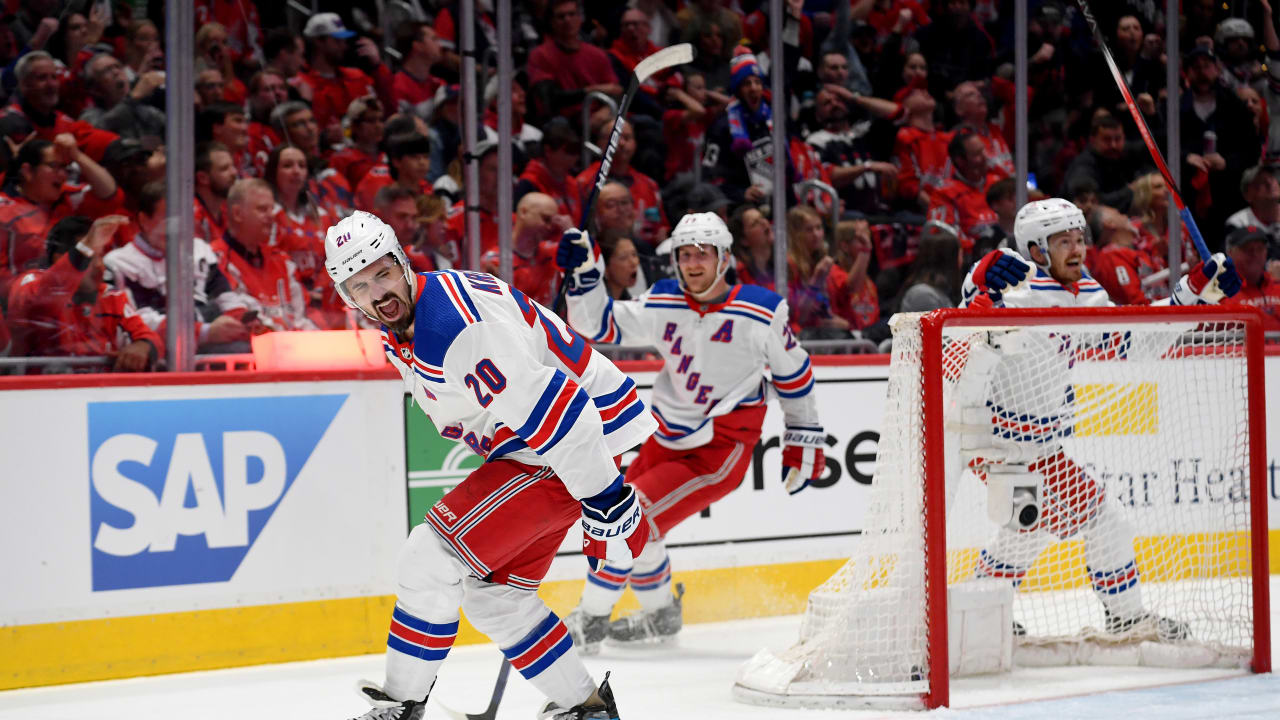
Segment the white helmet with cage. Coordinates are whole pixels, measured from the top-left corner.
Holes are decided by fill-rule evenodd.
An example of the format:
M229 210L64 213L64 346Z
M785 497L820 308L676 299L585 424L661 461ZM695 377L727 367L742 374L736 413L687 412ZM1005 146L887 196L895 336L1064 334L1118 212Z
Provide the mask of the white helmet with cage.
M669 240L665 244L669 247L677 281L681 289L699 299L713 288L727 271L732 255L733 238L725 223L718 214L711 212L690 213L681 218L671 233ZM687 288L678 263L678 248L687 245L715 247L717 254L717 276L709 287L701 293L693 293Z
M400 265L407 283L413 288L413 272L406 256L392 228L376 216L366 211L356 211L328 228L325 240L325 267L339 294L348 306L360 310L372 319L378 319L354 302L344 286L345 282L362 269L382 257L389 254Z
M1060 232L1076 229L1087 233L1084 214L1070 201L1060 198L1047 199L1029 202L1020 209L1016 215L1014 227L1014 237L1018 253L1025 259L1031 262L1036 262L1029 250L1033 247L1039 247L1043 260L1040 264L1043 268L1048 266L1049 258L1047 241L1052 236Z

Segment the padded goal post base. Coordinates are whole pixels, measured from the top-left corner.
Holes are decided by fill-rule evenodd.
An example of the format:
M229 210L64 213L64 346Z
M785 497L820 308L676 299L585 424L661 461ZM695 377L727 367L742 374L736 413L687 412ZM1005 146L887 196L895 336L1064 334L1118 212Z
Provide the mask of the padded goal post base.
M952 588L998 580L1013 588L1011 665L1017 667L1085 665L1271 670L1270 660L1262 317L1255 309L1202 306L1169 308L943 310L925 315L896 315L886 406L867 512L846 564L810 596L797 644L783 651L762 650L740 669L733 697L760 706L886 709L937 708L950 703L951 659L955 615L948 599ZM1011 514L988 506L1006 495L987 490L988 473L1004 472L1010 462L1037 474L1035 523L998 523ZM1008 666L979 642L982 673ZM992 354L999 359L965 371L969 353ZM955 386L964 377L963 423L956 423ZM973 403L974 372L984 399ZM991 615L973 615L985 627Z

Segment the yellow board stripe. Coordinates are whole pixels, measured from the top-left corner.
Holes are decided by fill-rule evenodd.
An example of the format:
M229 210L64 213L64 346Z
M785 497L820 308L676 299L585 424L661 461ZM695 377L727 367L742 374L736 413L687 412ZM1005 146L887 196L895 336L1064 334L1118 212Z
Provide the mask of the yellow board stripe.
M393 596L376 596L17 626L0 627L0 690L17 688L384 652ZM693 623L800 613L810 592L844 564L842 559L779 564L676 572L673 579L686 585L685 621ZM538 593L561 617L576 605L583 584L582 580L545 582ZM1139 540L1139 560L1145 564L1153 554L1201 549L1210 538ZM1215 538L1233 547L1223 572L1237 573L1247 565L1248 549L1241 538ZM1083 584L1083 558L1078 543L1064 543L1059 560L1079 569ZM488 640L462 618L457 644L483 643ZM1269 532L1271 573L1280 573L1280 531ZM616 610L626 614L639 606L629 590ZM1150 580L1176 578L1179 565L1174 564L1166 576L1143 573ZM1039 578L1027 578L1039 590L1055 586Z
M1073 431L1077 437L1131 435L1151 435L1159 432L1159 416L1158 387L1156 383L1082 383L1073 386L1075 401L1075 419Z

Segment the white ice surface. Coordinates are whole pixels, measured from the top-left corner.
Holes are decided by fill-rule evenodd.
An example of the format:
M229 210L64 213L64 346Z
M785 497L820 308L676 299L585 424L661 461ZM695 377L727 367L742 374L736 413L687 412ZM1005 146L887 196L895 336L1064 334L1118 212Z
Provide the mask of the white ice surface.
M1009 675L963 680L953 683L953 707L925 714L845 711L784 710L743 705L731 700L730 691L737 668L761 647L784 649L797 638L799 616L687 626L675 645L641 651L608 648L586 662L597 678L610 669L621 715L628 720L671 719L717 720L767 718L789 719L810 718L994 718L999 720L1137 718L1184 720L1219 718L1280 718L1280 676L1252 675L1236 671L1074 667L1019 670ZM382 681L382 654L346 658L0 692L0 720L229 720L343 720L357 716L367 709L351 689L358 678ZM442 669L426 719L445 717L435 705L437 700L457 709L478 713L487 704L502 657L493 645L455 647ZM497 718L531 720L542 698L524 679L513 673ZM1280 637L1280 613L1272 603L1272 646ZM1272 597L1280 590L1280 576L1272 576Z

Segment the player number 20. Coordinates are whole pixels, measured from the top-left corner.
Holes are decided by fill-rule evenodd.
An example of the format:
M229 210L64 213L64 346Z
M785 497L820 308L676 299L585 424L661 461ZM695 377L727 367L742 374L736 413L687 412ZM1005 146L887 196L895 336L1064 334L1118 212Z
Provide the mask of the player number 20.
M464 382L468 387L472 388L481 407L487 407L492 401L492 394L499 394L504 390L507 384L507 380L489 358L484 358L476 365L474 374L465 375ZM488 388L489 392L483 392L481 383Z

